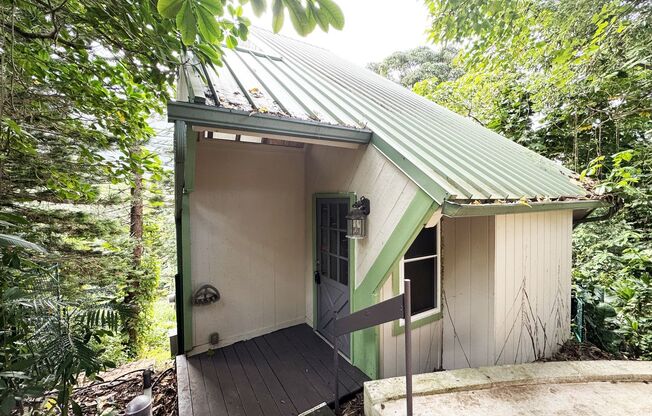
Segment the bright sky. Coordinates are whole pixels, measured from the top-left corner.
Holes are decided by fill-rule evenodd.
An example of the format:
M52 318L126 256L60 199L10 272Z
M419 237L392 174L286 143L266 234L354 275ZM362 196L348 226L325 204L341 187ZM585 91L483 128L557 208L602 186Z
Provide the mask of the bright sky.
M327 33L322 32L317 25L313 33L303 38L295 32L287 13L281 33L286 36L296 38L329 50L339 56L359 65L363 66L370 62L379 61L393 52L407 49L428 44L425 32L427 25L427 11L421 0L335 0L342 9L345 17L345 25L342 31L332 29ZM271 30L271 11L258 18L253 15L249 5L245 5L247 16L252 16L252 24L265 29Z

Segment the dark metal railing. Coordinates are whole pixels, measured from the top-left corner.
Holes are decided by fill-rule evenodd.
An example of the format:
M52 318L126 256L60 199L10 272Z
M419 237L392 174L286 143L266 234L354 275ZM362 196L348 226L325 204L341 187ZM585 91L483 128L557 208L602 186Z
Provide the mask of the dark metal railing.
M339 414L339 373L338 369L339 353L338 340L340 336L356 331L400 319L404 319L405 339L406 374L406 401L407 415L412 416L413 405L412 400L412 370L411 357L412 353L411 342L411 297L410 280L406 279L404 283L404 293L339 319L335 312L334 331L334 363L335 383L334 387L335 393L335 411Z

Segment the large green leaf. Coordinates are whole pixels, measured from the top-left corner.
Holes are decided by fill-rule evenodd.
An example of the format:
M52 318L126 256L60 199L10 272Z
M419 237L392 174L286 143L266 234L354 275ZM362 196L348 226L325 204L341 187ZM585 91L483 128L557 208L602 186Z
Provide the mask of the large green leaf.
M221 16L223 13L223 5L221 1L219 0L201 0L200 5L204 7L210 11L214 16Z
M0 212L0 220L14 224L27 224L29 223L24 217L17 215L5 212Z
M214 15L208 9L203 6L199 6L197 9L198 25L199 31L204 37L207 40L211 43L214 43L221 40L222 36L222 31Z
M301 36L305 36L311 32L311 20L308 15L306 11L298 0L283 0L284 5L287 7L289 13L290 19L295 29ZM312 23L312 28L314 28L314 19Z
M285 10L282 0L274 0L272 8L273 19L272 22L272 26L274 33L278 33L282 28L284 22L284 18Z
M179 12L176 16L176 25L181 34L183 43L186 45L191 45L196 40L197 30L197 25L195 17L191 7L190 0L186 0L183 5Z
M17 236L13 235L4 234L0 234L0 246L10 247L12 246L17 247L21 247L27 249L34 250L43 253L48 252L44 248L38 245L31 242L25 240Z
M320 13L318 9L313 2L309 2L308 5L309 18L313 18L316 22L324 32L328 32L329 28L329 22L328 18L325 13Z
M317 0L319 7L319 14L326 17L330 22L333 27L339 30L343 28L345 21L343 13L339 6L331 0Z
M160 14L164 17L169 18L175 18L180 10L184 3L184 0L159 0L157 4L157 9Z
M264 11L265 11L266 7L266 0L252 0L251 3L253 11L256 16L261 16Z

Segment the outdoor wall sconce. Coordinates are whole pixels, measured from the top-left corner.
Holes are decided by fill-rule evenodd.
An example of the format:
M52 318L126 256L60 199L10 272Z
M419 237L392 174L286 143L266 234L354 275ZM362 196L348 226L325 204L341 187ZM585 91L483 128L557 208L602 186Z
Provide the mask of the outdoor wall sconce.
M370 212L370 201L363 196L351 206L352 208L346 217L347 221L347 233L346 237L350 239L362 239L366 237L367 230L366 229L366 218Z

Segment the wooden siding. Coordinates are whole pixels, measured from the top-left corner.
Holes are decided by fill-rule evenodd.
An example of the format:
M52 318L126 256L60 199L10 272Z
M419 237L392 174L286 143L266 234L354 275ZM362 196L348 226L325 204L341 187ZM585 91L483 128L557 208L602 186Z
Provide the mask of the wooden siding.
M412 332L412 366L414 374L431 372L440 367L442 319L414 328ZM380 374L382 378L405 376L405 339L403 333L398 334L394 333L395 321L381 325L380 336ZM381 300L386 300L396 295L393 289L393 275L383 285L381 291Z
M448 369L528 362L544 356L549 357L570 334L570 312L572 211L552 211L528 214L499 215L494 217L444 218L442 222L443 304L443 368Z
M217 304L193 307L194 353L208 348L209 334L219 332L222 346L304 321L305 317L305 264L308 257L305 246L305 189L304 153L302 149L207 140L198 143L195 189L190 198L191 208L192 286L194 290L204 283L210 283L220 291L222 297Z
M359 285L402 216L407 207L416 194L418 187L390 161L371 145L354 150L322 146L309 146L306 155L306 196L308 203L308 220L306 245L309 260L306 265L306 307L307 321L312 323L313 305L312 281L313 277L312 263L310 259L312 251L312 194L320 193L355 192L358 197L365 196L371 200L371 212L368 218L368 237L355 242L355 286Z
M474 217L472 218L443 218L442 223L442 283L443 329L443 368L448 369L483 366L490 362L493 352L493 317L492 319L494 277L493 273L494 217Z
M494 363L501 364L527 362L543 356L548 357L570 336L570 321L572 210L496 216L496 252L494 312L495 326Z

